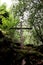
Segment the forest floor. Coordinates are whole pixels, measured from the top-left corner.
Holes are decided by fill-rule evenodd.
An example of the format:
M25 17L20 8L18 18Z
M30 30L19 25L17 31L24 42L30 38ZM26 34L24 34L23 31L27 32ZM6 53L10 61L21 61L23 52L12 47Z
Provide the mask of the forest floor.
M20 47L17 48L16 46L12 47L8 46L10 47L4 46L3 48L3 45L0 49L0 65L43 65L43 51L42 53L43 48L41 51L39 47L38 48L34 48L30 46L29 47L25 46L24 48L18 48ZM42 48L41 45L40 47Z
M40 45L40 46L34 46L34 45L26 45L22 48L21 48L19 43L15 43L15 44L12 41L12 40L4 36L3 35L0 31L0 65L43 65L43 45ZM14 44L14 45L13 44Z

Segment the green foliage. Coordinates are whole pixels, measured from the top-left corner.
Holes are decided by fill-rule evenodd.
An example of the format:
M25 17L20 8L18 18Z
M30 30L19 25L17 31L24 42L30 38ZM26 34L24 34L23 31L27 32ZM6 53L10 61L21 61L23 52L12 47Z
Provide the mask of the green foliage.
M42 34L43 30L43 14L42 16L43 12L42 14L43 10L43 4L38 1L37 0L36 5L34 2L33 5L30 10L30 14L31 13L28 20L34 29L33 30L33 35L35 40L37 44L43 43L43 32ZM38 2L39 3L37 3L37 2Z
M32 0L24 0L26 1L22 0L19 0L19 4L15 7L14 8L14 13L16 16L20 16L24 17L24 12L29 11L29 16L27 21L25 22L29 22L29 25L32 27L31 36L28 37L28 40L31 40L28 42L27 40L26 43L29 42L27 43L32 43L36 45L39 44L43 43L42 39L43 41L43 14L42 16L43 12L43 5L41 1L37 0L38 1ZM25 40L27 38L26 36ZM24 21L26 20L22 20ZM25 38L25 35L24 36ZM29 37L30 37L30 38L29 39ZM24 42L25 44L25 41Z
M13 38L15 37L17 39L20 38L20 34L18 34L18 32L17 33L15 29L10 29L17 26L19 24L20 20L19 19L20 19L20 16L22 16L23 19L23 24L26 21L24 20L24 12L26 12L29 11L29 17L27 16L27 19L26 22L29 22L28 26L32 27L32 30L31 33L30 33L31 35L29 35L29 37L26 37L26 35L25 34L23 34L26 41L24 41L24 43L26 42L26 43L40 44L43 43L43 5L41 1L38 0L36 1L35 0L19 0L19 3L17 4L17 6L14 6L14 4L12 4L13 6L10 10L9 12L6 10L6 6L5 5L0 6L0 29L7 32L6 33L8 36L11 36ZM28 38L28 40L30 40L30 41L27 41L26 39ZM26 14L25 14L26 15ZM27 32L27 31L26 32ZM29 31L28 31L29 32ZM23 32L24 33L24 32Z
M6 11L6 7L7 6L4 5L0 6L0 29L5 32L7 32L5 33L13 37L15 29L14 31L9 28L11 28L15 26L17 26L17 25L19 22L19 18L17 16L15 19L10 11L12 10L8 11L10 12Z

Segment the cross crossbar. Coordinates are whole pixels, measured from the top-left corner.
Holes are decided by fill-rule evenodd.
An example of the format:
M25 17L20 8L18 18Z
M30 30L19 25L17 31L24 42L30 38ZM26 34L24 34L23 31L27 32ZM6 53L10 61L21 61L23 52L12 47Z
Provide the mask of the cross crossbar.
M20 28L16 27L14 28L9 28L12 29L19 29L17 30L22 29L33 29L31 28Z

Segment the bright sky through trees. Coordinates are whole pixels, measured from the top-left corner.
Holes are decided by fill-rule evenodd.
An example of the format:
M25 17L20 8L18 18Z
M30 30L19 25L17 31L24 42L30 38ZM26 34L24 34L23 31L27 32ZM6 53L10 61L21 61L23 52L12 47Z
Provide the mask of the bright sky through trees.
M8 9L11 5L12 3L12 0L0 0L0 4L1 6L4 2L6 5ZM14 4L18 3L18 0L14 0Z
M11 0L1 0L1 4L0 2L1 6L4 2L6 5L8 9L10 7L12 3Z

